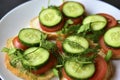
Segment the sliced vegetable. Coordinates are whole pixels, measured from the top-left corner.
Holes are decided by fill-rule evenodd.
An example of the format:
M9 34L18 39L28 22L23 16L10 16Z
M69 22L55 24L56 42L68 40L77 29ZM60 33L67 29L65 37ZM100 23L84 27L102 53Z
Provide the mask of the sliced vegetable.
M80 3L76 2L71 1L64 3L62 10L65 15L65 16L73 18L76 18L82 15L83 15L84 11L84 8L83 7Z
M98 14L106 18L107 22L107 29L108 29L117 25L117 21L114 17L109 14L105 13L100 13Z
M62 18L62 14L58 9L54 8L48 8L43 10L42 10L39 15L39 17L40 23L41 23L47 27L50 27L48 28L53 27L56 25L61 22Z
M56 42L57 47L60 52L63 52L62 45L62 41L58 40Z
M41 37L42 34L44 34L37 29L31 28L24 28L22 29L21 29L18 35L20 41L24 44L30 46L34 46L39 45Z
M99 41L100 47L101 45L102 50L106 55L108 51L111 50L112 52L112 58L119 58L120 54L120 48L114 48L110 47L105 44L103 36L102 36Z
M73 22L74 25L81 24L82 24L83 18L83 16L82 16L75 18L71 18Z
M13 40L12 42L13 42L14 47L22 50L25 50L29 47L25 45L21 42L20 41L17 35Z
M95 72L92 77L89 78L89 80L103 80L107 72L107 64L105 60L100 56L97 56L95 60ZM75 80L67 74L64 68L62 68L62 73L63 77L67 80ZM73 66L75 66L74 64ZM74 69L74 68L73 67L73 69ZM87 73L86 72L86 74L87 74Z
M66 75L68 74L66 73L64 68L62 68L62 77L66 80L73 80L70 76Z
M105 43L109 46L117 48L120 48L120 26L116 27L110 29L105 33L104 38Z
M38 69L30 71L34 74L42 74L52 69L57 63L57 58L52 54L50 54L49 61L48 59L47 63L42 66Z
M22 62L25 68L26 67L32 69L39 67L46 63L48 61L50 54L47 50L42 48L36 47L30 47L32 48L28 48L24 53L24 55L27 55L23 57L25 58L22 60Z
M95 69L96 67L94 75L88 80L104 80L105 74L106 76L107 71L108 67L107 69L107 64L105 60L103 60L105 59L100 56L97 56L95 60Z
M65 63L65 67L64 67L67 74L72 77L76 79L87 79L91 77L94 73L95 71L95 67L93 63L83 65L83 67L79 62L71 61L73 60L69 61L66 61Z
M89 15L91 16L87 16L83 21L83 24L90 24L92 29L92 30L97 31L102 29L106 26L107 22L107 21L103 16L97 15Z
M105 58L105 59L107 62L111 59L112 55L112 51L110 50L109 50L106 55Z
M41 29L47 32L54 32L60 30L61 30L64 25L65 21L63 18L62 21L58 24L54 26L49 28L45 26L40 23L40 27L43 28Z
M70 36L66 38L63 42L63 49L67 52L73 54L80 54L84 51L89 47L89 43L88 42L85 38L78 36Z

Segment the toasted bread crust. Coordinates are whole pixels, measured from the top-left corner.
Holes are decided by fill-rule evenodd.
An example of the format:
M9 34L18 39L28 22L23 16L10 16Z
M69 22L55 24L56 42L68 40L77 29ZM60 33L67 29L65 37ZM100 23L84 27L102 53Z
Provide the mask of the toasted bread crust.
M46 72L44 75L45 76L35 75L30 72L26 70L21 70L20 68L16 68L12 66L11 66L10 62L10 58L7 53L5 56L5 62L6 68L12 72L14 74L19 77L24 79L25 80L35 80L33 79L38 80L50 80L53 76L54 78L54 73L51 71ZM13 46L12 41L13 38L11 38L7 40L7 42L6 46L9 48Z

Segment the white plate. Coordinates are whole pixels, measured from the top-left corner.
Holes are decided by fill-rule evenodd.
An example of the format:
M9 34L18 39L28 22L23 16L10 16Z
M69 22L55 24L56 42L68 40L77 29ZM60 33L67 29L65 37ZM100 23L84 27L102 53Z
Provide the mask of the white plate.
M13 36L17 34L20 29L29 25L30 20L36 16L38 16L39 13L42 7L42 6L46 7L48 3L48 1L46 0L33 0L28 2L27 2L17 7L11 11L2 18L0 22L0 50L5 46L6 42L6 41L8 38ZM120 10L119 10L116 8L106 3L96 0L93 1L89 0L73 0L76 1L83 3L88 13L90 13L90 14L102 12L111 14L113 16L117 19L120 20ZM21 79L12 74L10 71L5 68L4 61L4 53L1 53L0 51L0 74L4 79L5 80L21 80ZM115 71L114 78L113 76L112 80L120 80L120 75L119 77L120 73L120 60L115 60L117 61L113 61L114 66L116 70ZM60 5L62 2L62 0L51 0L51 4L58 5Z

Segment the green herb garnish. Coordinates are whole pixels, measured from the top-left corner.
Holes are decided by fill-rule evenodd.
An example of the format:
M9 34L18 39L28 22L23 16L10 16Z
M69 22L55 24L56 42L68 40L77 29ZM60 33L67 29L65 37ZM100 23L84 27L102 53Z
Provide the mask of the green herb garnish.
M120 20L117 20L118 23L120 23Z

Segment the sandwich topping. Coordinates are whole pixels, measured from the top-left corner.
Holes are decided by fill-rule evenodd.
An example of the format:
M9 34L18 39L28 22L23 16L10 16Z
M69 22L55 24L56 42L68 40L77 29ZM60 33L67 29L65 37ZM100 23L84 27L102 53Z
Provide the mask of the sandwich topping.
M41 10L36 21L38 22L32 21L30 27L31 28L24 28L19 31L17 36L16 36L12 38L7 41L7 46L2 49L2 51L7 53L6 56L6 60L4 61L7 61L6 65L8 69L18 76L26 80L49 80L53 77L57 76L58 77L62 80L66 79L67 80L77 80L75 79L82 80L102 80L107 79L111 77L112 72L109 72L109 74L106 79L106 74L108 74L108 71L111 71L111 66L109 69L109 63L112 59L117 58L120 56L120 37L119 39L120 31L120 27L116 19L110 15L105 13L91 14L86 14L85 6L82 4L78 2L72 1L66 1L68 2L64 2L61 6L48 6L48 8L45 8Z

